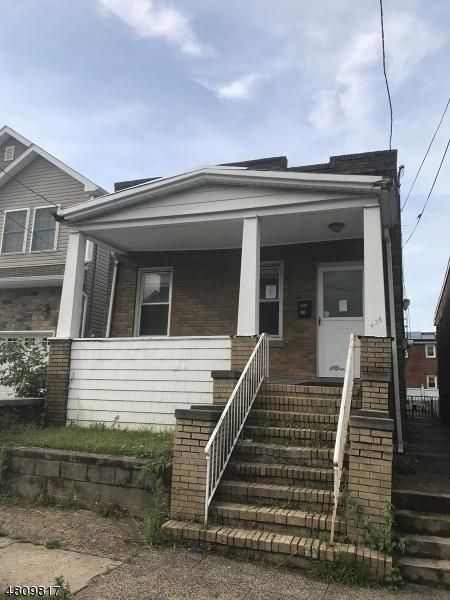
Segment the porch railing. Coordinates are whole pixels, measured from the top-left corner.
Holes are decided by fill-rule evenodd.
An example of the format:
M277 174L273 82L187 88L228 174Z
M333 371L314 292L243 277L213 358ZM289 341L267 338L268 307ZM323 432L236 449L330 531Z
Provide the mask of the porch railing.
M263 380L269 373L269 342L267 334L262 334L259 339L228 401L216 426L205 448L206 464L206 485L204 519L206 525L208 518L209 506L229 460Z
M331 527L330 542L332 544L334 540L336 518L340 492L340 488L347 438L348 426L350 414L355 374L356 354L360 347L359 342L359 337L352 333L350 337L342 394L336 438L333 459L334 483L334 502Z

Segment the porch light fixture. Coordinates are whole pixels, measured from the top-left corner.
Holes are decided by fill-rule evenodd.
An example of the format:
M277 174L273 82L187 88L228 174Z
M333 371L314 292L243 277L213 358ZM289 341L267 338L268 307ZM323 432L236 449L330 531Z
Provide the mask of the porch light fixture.
M333 222L328 225L328 227L333 233L337 233L341 232L345 225L341 222Z

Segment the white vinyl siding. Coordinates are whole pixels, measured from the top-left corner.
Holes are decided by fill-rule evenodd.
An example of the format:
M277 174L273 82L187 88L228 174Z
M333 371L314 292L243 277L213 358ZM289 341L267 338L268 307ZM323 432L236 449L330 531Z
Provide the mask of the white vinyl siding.
M54 215L56 208L51 206L47 206L43 207L34 207L34 213L31 246L30 252L45 251L54 251L57 247L57 240L58 224L55 220Z
M212 404L212 370L229 370L231 366L231 339L227 337L190 337L142 338L118 338L74 340L72 344L69 394L67 416L68 423L73 422L83 425L94 423L116 424L121 427L162 429L173 428L175 424L174 409L188 408L193 404Z
M38 156L20 172L19 180L52 202L65 207L88 200L90 196L84 190L83 185L43 158ZM62 223L59 228L57 250L53 252L31 252L31 233L27 232L25 254L19 255L0 254L0 267L19 267L61 264L65 263L68 239L68 230ZM10 209L30 209L30 222L28 226L31 231L34 209L44 206L43 199L25 188L16 181L11 180L0 188L0 208L4 211ZM4 215L0 212L0 231L3 230Z
M26 252L25 251L27 240L29 213L28 209L6 210L4 216L1 249L1 254L14 254Z

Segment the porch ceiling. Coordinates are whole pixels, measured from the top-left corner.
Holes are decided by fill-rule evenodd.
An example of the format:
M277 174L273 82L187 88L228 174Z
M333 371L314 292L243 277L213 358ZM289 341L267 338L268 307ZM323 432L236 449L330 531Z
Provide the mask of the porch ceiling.
M95 239L125 252L140 251L180 250L234 248L240 248L242 243L242 218L227 219L168 224L121 224L121 227L113 228L91 227L87 233ZM265 246L324 241L363 237L363 207L325 211L318 213L292 213L261 216L261 245ZM340 233L333 233L327 225L334 222L341 222L345 225Z

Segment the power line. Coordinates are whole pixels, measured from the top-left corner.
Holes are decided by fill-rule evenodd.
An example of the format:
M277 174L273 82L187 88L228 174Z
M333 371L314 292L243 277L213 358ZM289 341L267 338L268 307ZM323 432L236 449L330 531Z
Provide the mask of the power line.
M402 212L409 199L412 190L421 171L423 165L427 157L436 136L439 130L444 118L450 103L450 97L449 97L437 127L432 137L421 163L409 190L406 198L401 208Z
M386 69L385 41L384 30L384 25L383 4L382 0L380 0L380 13L381 27L382 47L383 65L383 69L390 110L390 126L389 147L390 151L392 148L393 119L393 112L391 96L389 86Z
M18 179L13 175L9 174L4 168L0 167L0 171L1 171L11 179L15 181L27 189L34 194L43 199L43 200L57 208L60 208L57 204L48 199L44 196L38 192L37 192Z
M406 241L403 245L403 249L412 237L420 222L427 206L433 190L436 182L438 178L441 168L446 156L448 149L450 145L450 138L449 138L437 171L423 207L420 213L417 217L417 221L411 233Z

